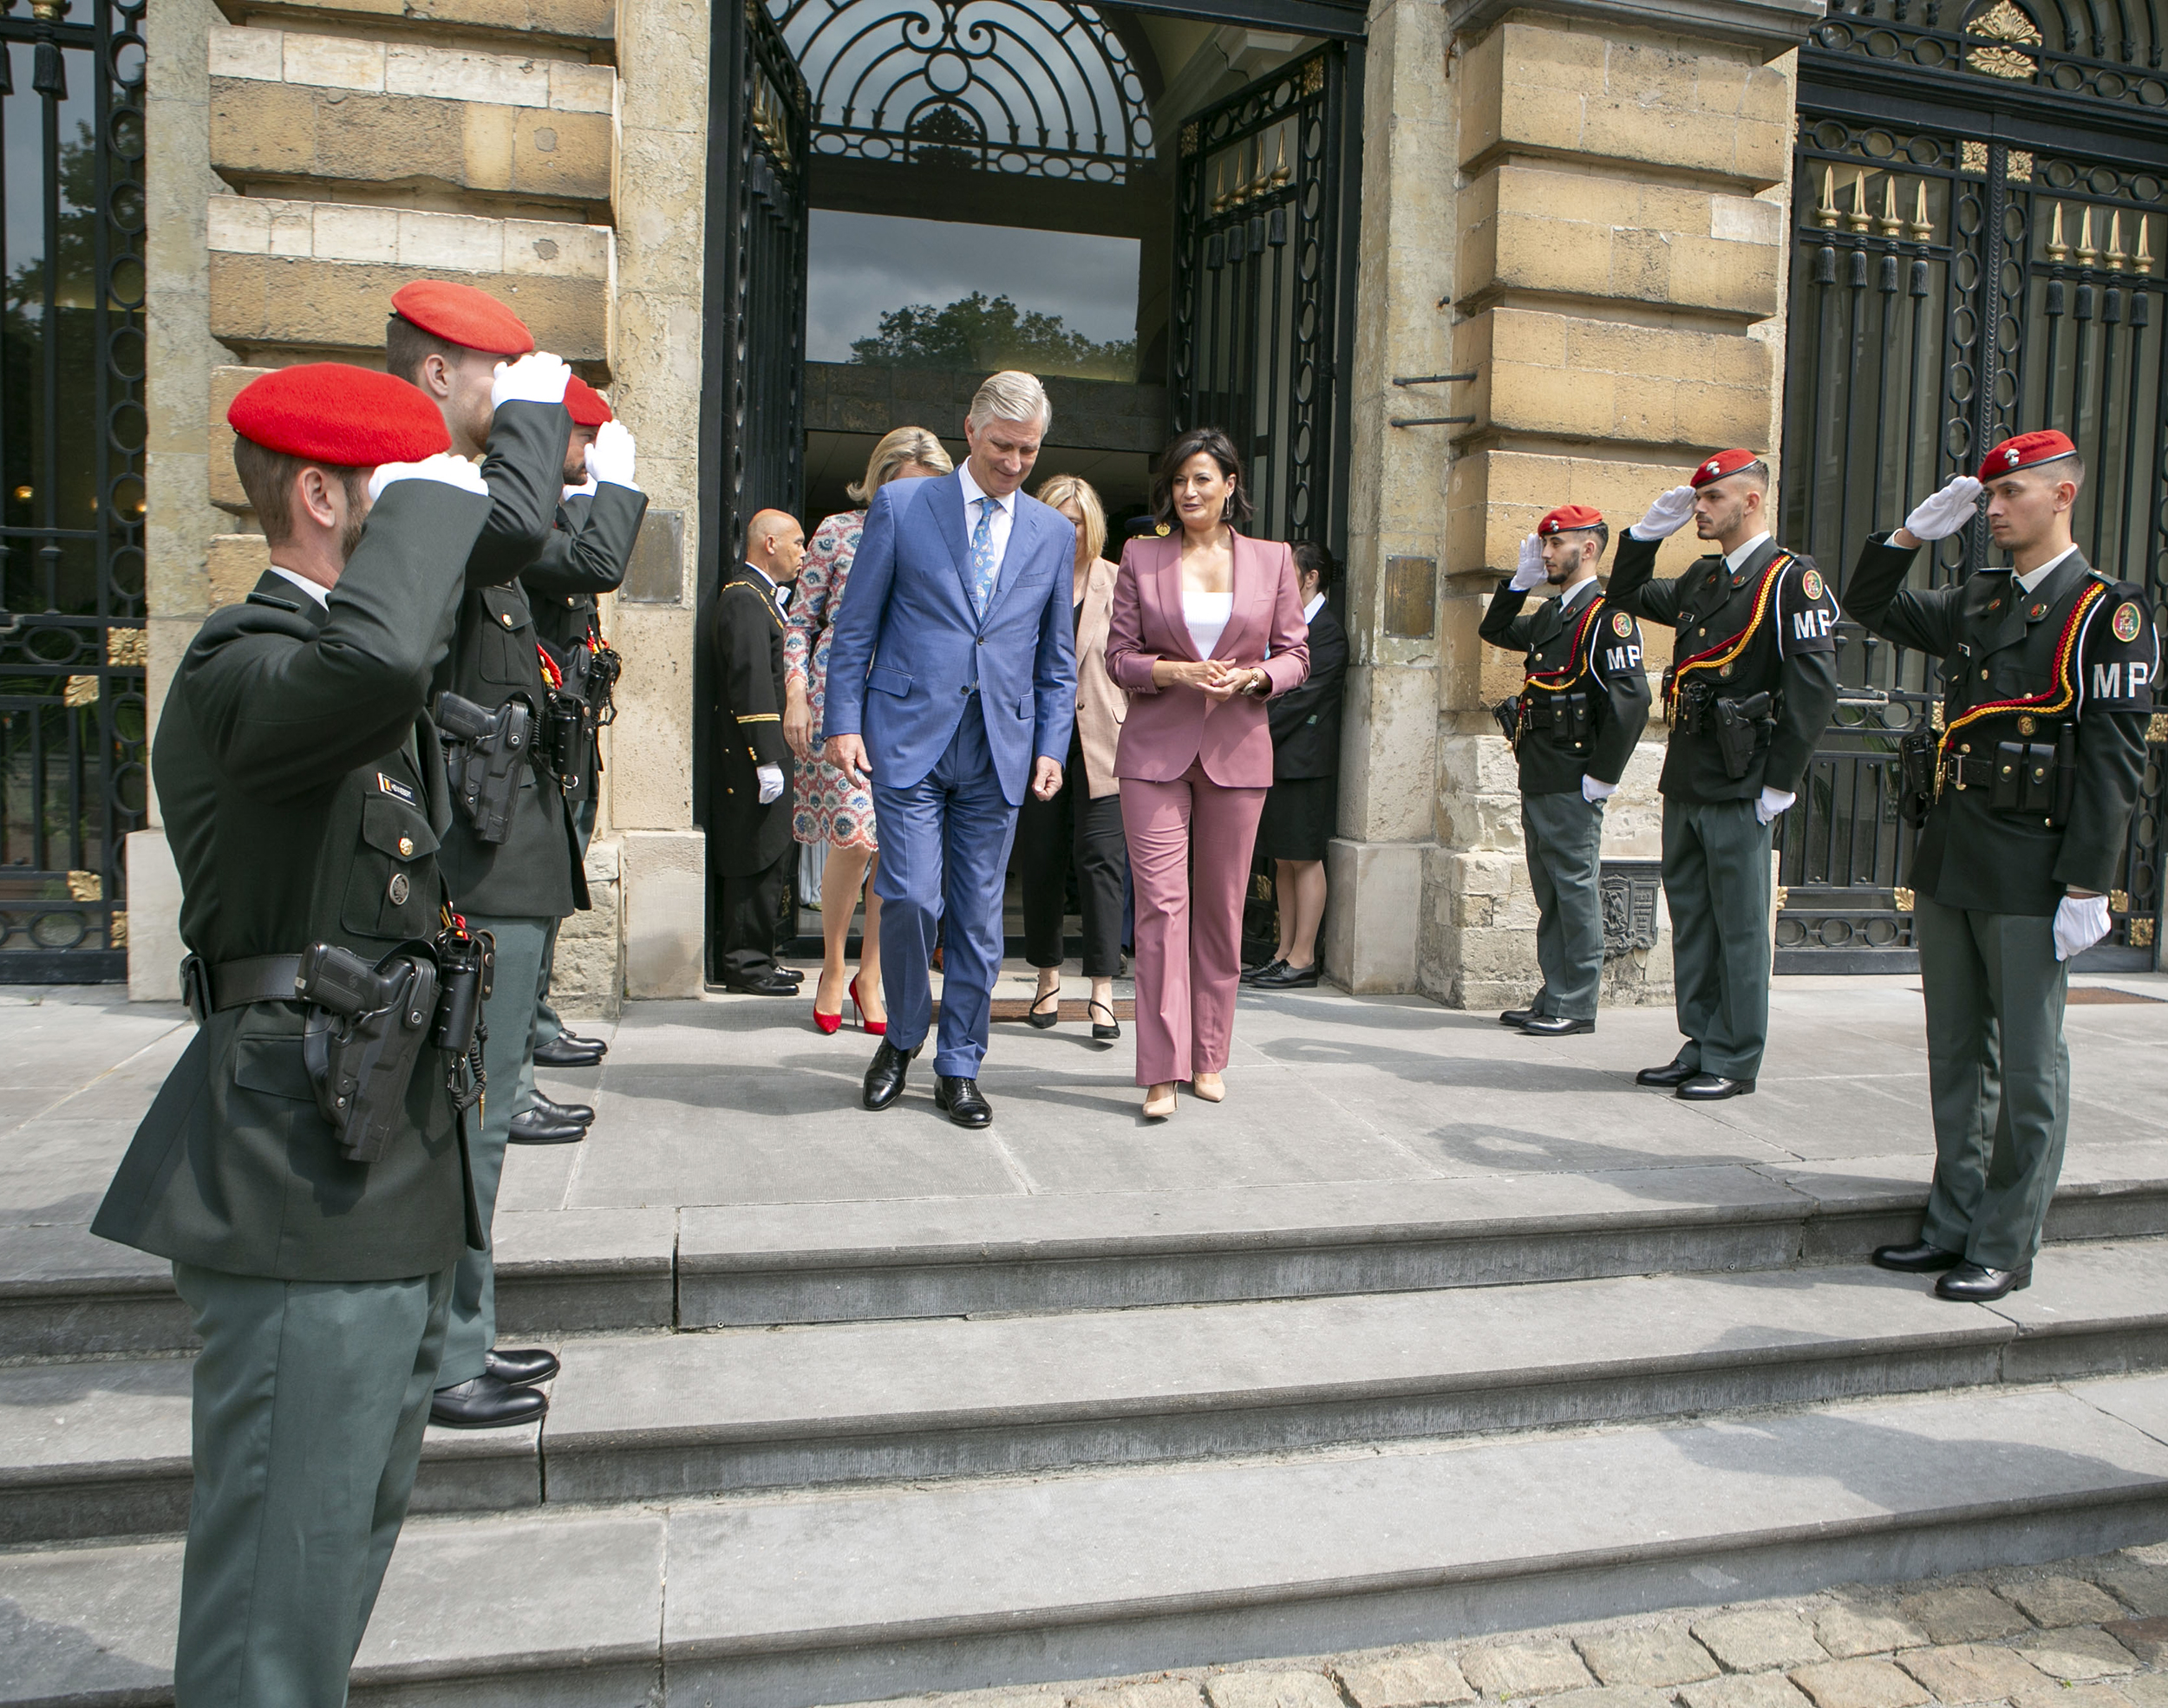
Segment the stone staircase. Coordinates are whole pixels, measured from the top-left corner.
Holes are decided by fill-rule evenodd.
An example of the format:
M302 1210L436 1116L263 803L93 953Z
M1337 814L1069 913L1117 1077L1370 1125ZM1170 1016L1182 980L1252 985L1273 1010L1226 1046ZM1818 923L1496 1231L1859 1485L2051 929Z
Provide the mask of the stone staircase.
M737 1704L780 1708L1359 1647L2078 1555L2168 1537L2168 1141L2139 1141L2073 1158L2034 1288L1994 1307L1948 1306L1858 1257L1917 1226L1920 1182L1825 1164L1702 1167L1414 1183L800 1206L508 1212L500 1219L506 1333L563 1345L566 1364L541 1427L473 1435L432 1431L410 1522L356 1670L357 1703ZM189 1483L186 1326L162 1266L64 1229L9 1230L0 1261L0 1705L164 1700Z

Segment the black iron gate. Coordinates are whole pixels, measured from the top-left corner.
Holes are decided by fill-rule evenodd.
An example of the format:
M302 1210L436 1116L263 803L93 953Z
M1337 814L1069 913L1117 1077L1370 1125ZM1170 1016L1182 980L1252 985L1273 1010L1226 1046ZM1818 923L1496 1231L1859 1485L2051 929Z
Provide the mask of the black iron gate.
M1337 42L1294 62L1186 121L1179 131L1170 399L1173 430L1215 424L1229 433L1249 465L1257 537L1290 541L1316 540L1344 555L1347 518L1345 468L1349 399L1343 381L1352 347L1355 212L1346 200L1358 177L1361 47Z
M10 0L0 19L0 982L114 981L127 976L124 838L144 823L144 518L143 145L141 0L33 0L22 16Z
M2077 540L2094 564L2151 589L2158 619L2168 619L2168 434L2164 434L2168 322L2168 121L2153 115L2168 95L2148 10L2106 43L2078 27L2078 52L2059 52L2013 0L1995 0L1937 28L1937 5L1874 0L1830 14L1803 57L1795 168L1781 536L1816 557L1840 587L1859 544L2011 432L2052 425L2072 434L2089 470L2076 517ZM1897 970L1911 965L1910 836L1897 818L1897 740L1940 694L1935 662L1843 623L1838 662L1846 696L1783 831L1779 970ZM2162 746L2152 746L2112 909L2115 929L2086 967L2151 967L2161 905ZM1915 584L1946 585L1988 559L1984 523L1923 555Z

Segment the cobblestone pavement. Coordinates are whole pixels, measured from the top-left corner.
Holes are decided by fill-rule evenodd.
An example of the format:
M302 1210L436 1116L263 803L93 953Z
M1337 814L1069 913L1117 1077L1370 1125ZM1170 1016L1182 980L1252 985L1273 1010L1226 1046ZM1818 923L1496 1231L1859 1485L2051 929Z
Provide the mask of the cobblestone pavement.
M1458 1708L1510 1703L1525 1708L2168 1708L2168 1544L2032 1568L1985 1571L1893 1586L1844 1586L1817 1594L1691 1609L1473 1640L1016 1690L918 1697L885 1708Z

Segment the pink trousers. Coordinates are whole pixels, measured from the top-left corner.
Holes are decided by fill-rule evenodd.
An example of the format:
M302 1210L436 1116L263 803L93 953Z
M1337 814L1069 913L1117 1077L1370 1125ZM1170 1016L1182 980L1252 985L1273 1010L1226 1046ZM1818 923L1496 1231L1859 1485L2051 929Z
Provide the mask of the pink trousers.
M1135 900L1137 1085L1147 1086L1224 1071L1228 1060L1239 976L1241 916L1254 842L1266 789L1223 787L1209 780L1199 762L1172 784L1120 779L1120 792Z

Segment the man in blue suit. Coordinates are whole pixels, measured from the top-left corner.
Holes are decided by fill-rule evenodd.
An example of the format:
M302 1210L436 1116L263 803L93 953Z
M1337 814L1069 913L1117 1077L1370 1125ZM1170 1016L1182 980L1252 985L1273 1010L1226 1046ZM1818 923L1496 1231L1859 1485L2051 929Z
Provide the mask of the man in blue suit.
M960 1126L985 1127L993 1117L976 1080L988 1043L991 991L1003 953L1002 894L1009 851L1026 782L1042 800L1059 792L1074 715L1075 672L1071 605L1075 530L1059 512L1020 492L1050 422L1050 406L1036 377L1013 370L990 375L974 397L965 425L969 459L946 477L890 481L874 495L831 643L824 719L825 757L853 779L869 779L879 830L882 968L889 1027L865 1079L864 1105L878 1111L895 1102L931 1021L929 964L944 913L947 919L935 1101Z

